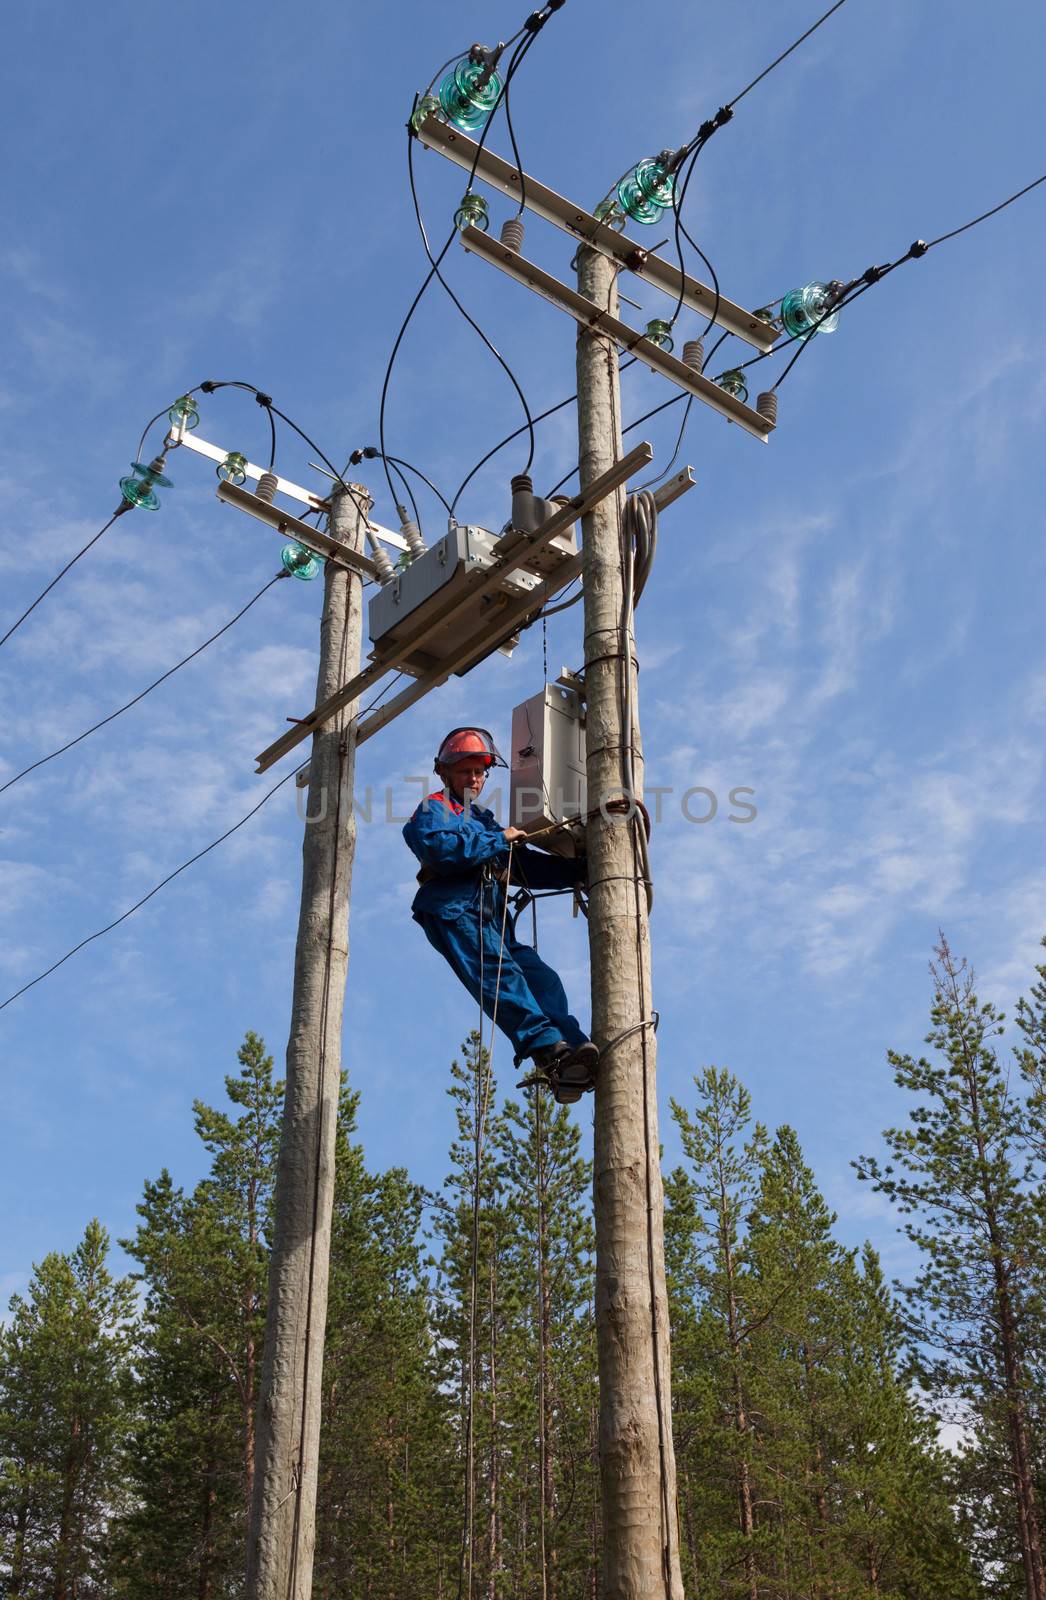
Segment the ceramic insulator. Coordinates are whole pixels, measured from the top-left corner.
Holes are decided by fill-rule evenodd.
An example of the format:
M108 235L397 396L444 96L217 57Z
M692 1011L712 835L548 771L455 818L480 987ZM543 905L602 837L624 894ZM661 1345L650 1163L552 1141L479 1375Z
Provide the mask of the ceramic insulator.
M503 223L500 233L500 242L517 253L521 253L524 236L524 224L522 218L517 216Z

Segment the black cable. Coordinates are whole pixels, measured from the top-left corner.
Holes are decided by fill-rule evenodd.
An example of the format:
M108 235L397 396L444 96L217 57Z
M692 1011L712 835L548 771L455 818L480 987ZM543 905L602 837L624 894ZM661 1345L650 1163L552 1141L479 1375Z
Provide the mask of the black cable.
M1044 174L994 207L959 227L948 232L929 242L926 246L928 250L963 233L989 218L1046 181L1046 174Z
M528 429L525 423L502 440L484 455L470 471L457 490L450 508L452 514L466 486L481 468L506 445ZM576 401L576 392L537 415L533 419L536 424ZM619 371L623 372L639 358L630 357L620 364Z
M292 770L279 780L247 814L220 836L165 877L144 896L114 921L82 940L43 972L16 991L0 1004L0 1011L50 975L88 944L100 938L117 927L145 904L172 880L223 842L252 818L283 785L296 775Z
M511 116L509 89L509 85L507 81L504 96L504 108L506 124L512 150L520 181L520 190L519 205L517 216L522 218L524 214L526 205L526 176Z
M652 485L659 483L668 477L680 453L695 396L689 393L673 453L666 467L660 472L642 484L636 492L650 489Z
M452 509L441 492L423 472L404 459L394 456L388 456L387 459L398 467L404 468L413 473L424 483L442 504L449 514Z
M266 412L270 424L271 440L270 452L267 470L271 473L274 469L277 444L275 419L271 402L267 404L263 401L259 400Z
M682 219L682 210L686 195L696 163L706 141L702 139L694 149L690 158L690 163L674 202L674 239L681 279L679 293L670 321L673 325L679 316L684 300L684 282L685 266L681 239L685 237L705 265L712 282L714 299L712 311L699 337L703 339L715 322L720 307L721 293L718 277L709 259L687 230Z
M465 311L438 272L458 229L453 228L437 257L433 257L421 213L413 172L413 141L416 136L412 121L408 120L408 172L415 213L430 268L411 304L396 336L384 376L379 411L379 436L383 462L385 455L385 413L389 383L400 345L416 309L434 276L438 278L458 308L495 355L515 387L522 403L531 435L531 454L527 464L528 471L533 457L534 444L532 418L524 395L510 369L483 332ZM498 99L483 128L468 176L466 193L471 191L480 155L493 122L494 116L508 89L513 75L536 36L537 29L531 29L523 47L514 52ZM395 502L395 494L386 462L385 468L391 496ZM545 7L548 16L558 6ZM528 28L525 23L517 38Z
M141 461L143 457L143 452L146 438L150 430L159 419L167 415L171 408L166 407L150 419L143 430L135 456L135 462ZM184 391L189 395L194 391Z
M282 570L260 590L231 618L217 631L178 663L167 670L146 688L119 708L100 720L77 736L49 754L37 760L0 785L0 795L30 773L69 750L137 704L161 684L200 654L238 622L273 585L290 574Z
M418 505L409 481L405 473L399 465L388 458L392 469L403 486L405 494L410 503L413 513L415 523L421 529L421 520ZM396 510L400 510L398 504Z
M83 939L42 973L22 986L0 1004L1 1011L50 975L88 944L102 937L125 921L174 879L221 844L247 823L283 785L296 776L297 767L286 774L238 821L217 838L167 875L144 896L114 921ZM357 714L357 720L374 708L398 679L393 678L364 710Z
M354 489L337 470L331 461L315 442L290 418L273 405L272 410L275 415L288 424L317 455L333 476L339 487L350 496L365 523L369 522L368 511Z
M726 103L728 108L732 110L745 96L807 39L844 4L846 0L835 0L834 4L822 16L730 101Z
M687 394L682 392L653 408L625 426L622 430L622 435L633 430L655 415L687 398ZM578 470L579 465L577 462L562 479L547 492L545 498L549 498L568 481Z
M433 258L420 207L413 170L413 131L408 131L408 170L412 201L425 252L432 266L430 277L434 275L458 310L499 362L516 391L526 416L530 440L530 451L523 470L529 472L535 452L533 420L526 397L510 366L479 325L462 304L440 271L439 267L457 230L453 230L438 258ZM507 71L500 98L506 95L512 77L534 42L534 36L530 36L518 46ZM466 191L470 192L479 153L478 147ZM491 124L493 112L484 129L484 135ZM386 446L382 437L382 450Z
M130 503L125 502L120 505L107 522L62 568L0 639L1 648L13 634L79 559L90 550L122 514L132 509Z
M727 338L731 336L730 331L728 330L722 333L703 360L701 368L703 374L713 356Z

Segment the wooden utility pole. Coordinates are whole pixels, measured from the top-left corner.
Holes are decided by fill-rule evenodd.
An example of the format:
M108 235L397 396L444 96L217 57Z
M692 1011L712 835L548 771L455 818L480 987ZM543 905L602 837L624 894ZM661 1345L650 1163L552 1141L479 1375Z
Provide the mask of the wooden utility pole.
M663 1192L660 1168L648 916L637 830L642 821L597 815L588 825L589 909L593 1037L603 1047L618 1039L601 1063L595 1096L594 1201L596 1236L596 1324L600 1394L599 1447L602 1500L604 1600L682 1600L671 1423L670 1356L663 1240ZM622 523L624 490L618 490L583 518L587 792L590 809L630 788L631 770L624 751L626 686L631 689L631 738L636 798L643 793L634 641L626 623ZM608 338L582 328L577 351L580 480L583 488L622 455L617 348ZM578 288L595 304L617 315L616 264L594 249L582 247L578 256Z
M340 1086L342 1017L348 960L348 916L355 837L353 798L357 706L350 702L313 735L303 849L303 878L295 960L284 1113L275 1192L275 1220L257 1434L258 1456L248 1535L247 1600L308 1600L312 1590L322 1370L327 1303L336 1126ZM362 583L360 577L329 561L326 568L317 693L320 704L358 671L362 631ZM355 497L343 491L332 496L330 533L358 552L362 547L369 496L357 487Z

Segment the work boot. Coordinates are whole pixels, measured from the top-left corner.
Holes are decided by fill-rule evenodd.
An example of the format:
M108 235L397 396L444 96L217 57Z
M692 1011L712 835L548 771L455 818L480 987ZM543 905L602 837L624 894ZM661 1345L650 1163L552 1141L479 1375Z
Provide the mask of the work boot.
M547 1082L558 1104L572 1104L580 1100L583 1090L581 1086L565 1083L562 1077L563 1067L574 1059L574 1051L561 1039L551 1045L537 1048L531 1055L536 1071L530 1078L523 1080L521 1087L533 1086L543 1081Z
M586 1039L572 1049L569 1060L560 1065L560 1075L564 1082L581 1084L586 1090L594 1088L596 1071L600 1057L598 1048L593 1041Z

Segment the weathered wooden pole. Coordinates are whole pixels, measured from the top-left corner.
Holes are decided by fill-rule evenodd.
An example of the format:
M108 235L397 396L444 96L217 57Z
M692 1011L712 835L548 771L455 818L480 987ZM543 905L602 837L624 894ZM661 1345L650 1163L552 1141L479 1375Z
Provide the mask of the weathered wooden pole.
M265 1345L258 1414L256 1472L248 1533L247 1600L309 1600L312 1590L322 1371L327 1303L336 1126L340 1086L342 1019L348 960L348 918L355 839L354 794L356 703L343 709L313 735L303 849L303 878L295 959L284 1112L277 1173ZM327 562L316 701L321 703L359 670L362 628L362 584L359 576ZM333 494L330 533L359 552L370 498L358 487L354 497L343 491Z
M598 815L588 824L589 904L593 1038L608 1051L600 1066L595 1096L594 1203L596 1234L596 1322L600 1395L599 1432L604 1600L682 1600L671 1416L669 1333L663 1246L663 1199L658 1132L649 932L638 819ZM630 788L634 769L636 798L641 798L643 769L631 609L626 612L622 489L583 518L587 790L590 809ZM605 337L582 328L577 351L580 475L582 488L622 455L617 348ZM578 289L596 304L617 315L616 266L596 250L581 248L578 258ZM631 723L631 759L625 751L627 721ZM626 716L626 688L631 690L631 716Z

